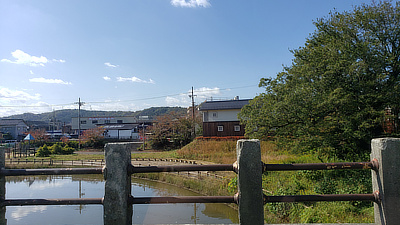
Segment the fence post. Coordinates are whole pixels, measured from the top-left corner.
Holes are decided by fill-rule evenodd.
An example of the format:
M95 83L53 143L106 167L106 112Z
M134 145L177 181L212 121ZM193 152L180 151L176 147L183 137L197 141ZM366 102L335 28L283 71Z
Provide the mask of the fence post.
M264 224L263 196L262 191L262 168L261 157L260 142L257 140L238 140L236 149L237 149L238 178L238 190L239 194L238 198L239 204L239 221L241 225L259 225Z
M0 176L0 201L4 201L5 200L6 188L5 176ZM1 207L0 205L0 225L5 225L7 224L6 215L5 217L6 211L6 206ZM3 169L5 169L5 149L1 148L0 149L0 170Z
M131 150L134 144L126 143L109 143L105 145L105 163L106 165L104 170L105 186L105 193L103 205L104 213L104 225L125 224L132 224L132 205L127 203L130 195L131 195L131 182L130 175L128 175L128 166L131 160Z
M374 205L375 217L375 223L378 225L394 225L399 224L400 218L400 208L398 204L400 200L400 187L399 189L400 181L400 138L380 138L378 139L373 139L371 145L372 150L371 155L371 159L377 159L379 164L379 169L376 171L372 171L372 182L374 191L379 191L381 201Z

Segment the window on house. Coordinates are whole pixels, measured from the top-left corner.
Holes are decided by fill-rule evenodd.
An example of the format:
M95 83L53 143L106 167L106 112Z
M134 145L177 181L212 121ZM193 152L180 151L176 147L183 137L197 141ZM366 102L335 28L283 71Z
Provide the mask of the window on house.
M218 113L217 112L213 112L212 115L213 118L217 118L218 117Z
M85 120L79 122L82 124L86 124L88 122Z
M97 124L98 122L98 120L92 120L92 124Z
M241 131L240 130L240 125L235 125L234 127L234 131L237 132Z
M218 132L222 132L224 129L222 128L225 128L221 125L217 127L218 131Z
M110 120L105 120L105 122L104 120L105 124L109 124L110 122Z
M118 125L119 124L122 124L123 122L123 120L117 120Z

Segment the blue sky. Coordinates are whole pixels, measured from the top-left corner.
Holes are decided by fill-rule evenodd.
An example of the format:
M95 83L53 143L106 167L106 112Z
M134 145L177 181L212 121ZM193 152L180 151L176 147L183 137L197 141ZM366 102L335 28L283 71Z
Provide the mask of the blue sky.
M82 109L95 110L124 110L135 111L155 106L178 106L187 107L191 105L191 100L188 96L193 85L196 105L207 99L231 99L238 95L241 99L253 98L264 90L257 87L261 77L273 77L283 69L282 65L290 65L293 57L289 50L303 46L307 37L315 30L313 23L316 19L327 16L334 8L338 11L351 10L354 5L372 2L360 0L282 0L278 1L258 0L137 0L115 1L93 0L70 0L66 1L52 0L26 1L16 0L0 0L0 117L27 112L37 113L55 110L77 108L78 97L85 103Z

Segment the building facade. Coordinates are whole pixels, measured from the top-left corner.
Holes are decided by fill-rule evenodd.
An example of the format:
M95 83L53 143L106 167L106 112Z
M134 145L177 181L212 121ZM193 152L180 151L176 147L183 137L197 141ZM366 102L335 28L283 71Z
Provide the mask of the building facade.
M83 130L92 129L97 127L98 126L108 125L115 124L134 124L139 123L139 121L136 117L130 116L125 116L121 117L115 116L111 116L109 117L80 117L80 129ZM74 117L73 116L71 126L72 124L72 130L77 130L79 129L78 122L78 117Z
M239 123L238 114L241 110L241 108L249 103L250 99L240 100L236 97L234 100L220 101L207 101L202 103L199 108L203 115L203 137L210 137L214 136L218 137L233 136L244 136L244 126Z
M23 140L26 135L27 131L28 131L29 127L24 120L20 119L0 119L0 132L4 134L9 134L13 140Z
M101 127L105 129L104 137L111 139L140 139L140 132L142 131L143 125L146 126L152 125L152 121L146 116L142 116L138 118L131 116L111 116L109 117L80 117L80 119L77 117L72 117L72 129L76 135L79 129L82 131L99 127ZM80 120L80 127L78 125L78 120Z

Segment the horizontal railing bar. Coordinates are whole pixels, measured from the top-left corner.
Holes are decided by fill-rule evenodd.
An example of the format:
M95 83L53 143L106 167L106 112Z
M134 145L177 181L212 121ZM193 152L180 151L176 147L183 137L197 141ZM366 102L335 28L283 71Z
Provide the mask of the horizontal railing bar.
M46 169L0 169L0 175L3 176L15 176L34 175L64 175L85 174L102 174L104 169L100 168L48 168Z
M132 195L129 199L129 203L132 204L156 204L177 203L237 203L237 197L233 196L185 196L163 197L132 197Z
M218 164L214 165L185 165L163 166L150 166L142 167L144 166L137 167L130 165L128 171L130 174L137 173L143 173L164 172L170 172L191 171L234 171L234 165L232 164Z
M320 163L298 164L264 164L263 167L263 171L280 171L301 170L331 170L352 169L375 169L377 166L375 162L346 162L344 163Z
M290 202L307 202L328 201L366 201L379 202L379 196L378 192L373 194L343 194L321 195L301 195L279 196L268 196L264 195L264 203Z
M69 199L7 199L0 202L0 206L15 206L34 205L75 205L86 204L84 205L91 204L103 204L103 198L73 198Z

